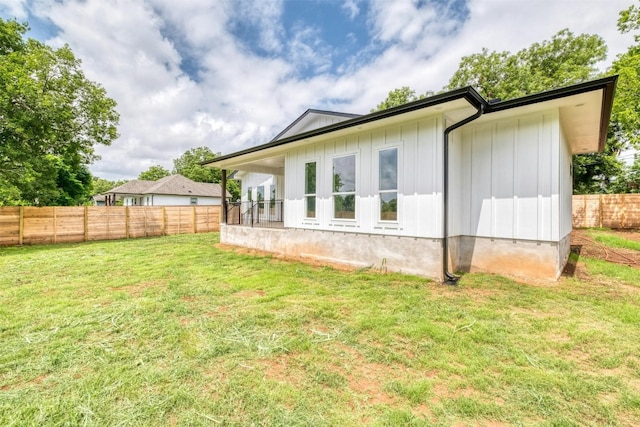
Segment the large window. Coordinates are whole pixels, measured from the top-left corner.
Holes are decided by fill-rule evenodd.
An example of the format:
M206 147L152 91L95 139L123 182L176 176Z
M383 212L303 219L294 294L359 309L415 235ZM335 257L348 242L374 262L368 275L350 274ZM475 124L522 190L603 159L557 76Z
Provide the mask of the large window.
M333 158L333 185L334 219L355 219L356 163L356 159L355 155L344 156L346 157Z
M397 221L398 179L398 148L392 148L379 151L379 188L380 210L380 220L387 221Z
M316 162L306 162L305 165L305 195L306 217L309 218L316 218L316 176L317 178Z

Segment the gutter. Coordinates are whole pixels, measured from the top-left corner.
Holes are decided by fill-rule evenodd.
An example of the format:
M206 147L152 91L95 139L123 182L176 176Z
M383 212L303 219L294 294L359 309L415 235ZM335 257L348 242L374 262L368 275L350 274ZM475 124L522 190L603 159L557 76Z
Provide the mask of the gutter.
M444 140L443 141L444 148L443 153L443 160L444 166L443 179L443 257L442 261L443 269L443 284L450 285L456 285L459 277L455 276L449 271L448 240L448 232L449 196L449 134L454 130L480 117L483 113L485 109L485 102L479 102L476 113L446 128L443 133Z

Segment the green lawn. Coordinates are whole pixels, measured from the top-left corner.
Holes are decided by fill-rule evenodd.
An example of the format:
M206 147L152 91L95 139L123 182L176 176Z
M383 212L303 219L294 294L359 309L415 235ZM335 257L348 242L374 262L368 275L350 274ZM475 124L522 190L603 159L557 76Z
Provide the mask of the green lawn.
M600 268L591 260L585 260L591 279L564 279L556 284L522 284L497 276L468 274L457 287L448 287L411 276L363 271L347 272L216 249L217 233L68 245L0 248L0 426L23 426L306 425L310 426L401 425L563 425L640 425L640 288L636 275Z

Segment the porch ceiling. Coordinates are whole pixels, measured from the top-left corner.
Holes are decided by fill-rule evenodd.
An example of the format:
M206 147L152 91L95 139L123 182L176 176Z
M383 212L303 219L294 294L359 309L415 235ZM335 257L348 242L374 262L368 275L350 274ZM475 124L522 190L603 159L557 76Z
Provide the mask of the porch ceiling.
M279 157L274 157L254 159L241 159L240 157L236 163L231 162L225 165L226 168L246 172L262 173L276 175L284 175L285 156L277 156Z

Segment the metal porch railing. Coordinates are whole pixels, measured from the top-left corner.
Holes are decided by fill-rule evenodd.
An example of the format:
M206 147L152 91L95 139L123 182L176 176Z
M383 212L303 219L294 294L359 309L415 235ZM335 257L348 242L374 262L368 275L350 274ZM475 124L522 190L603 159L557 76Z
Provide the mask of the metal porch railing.
M241 225L253 227L283 228L283 200L266 200L264 201L255 201L231 202L227 203L227 225Z

